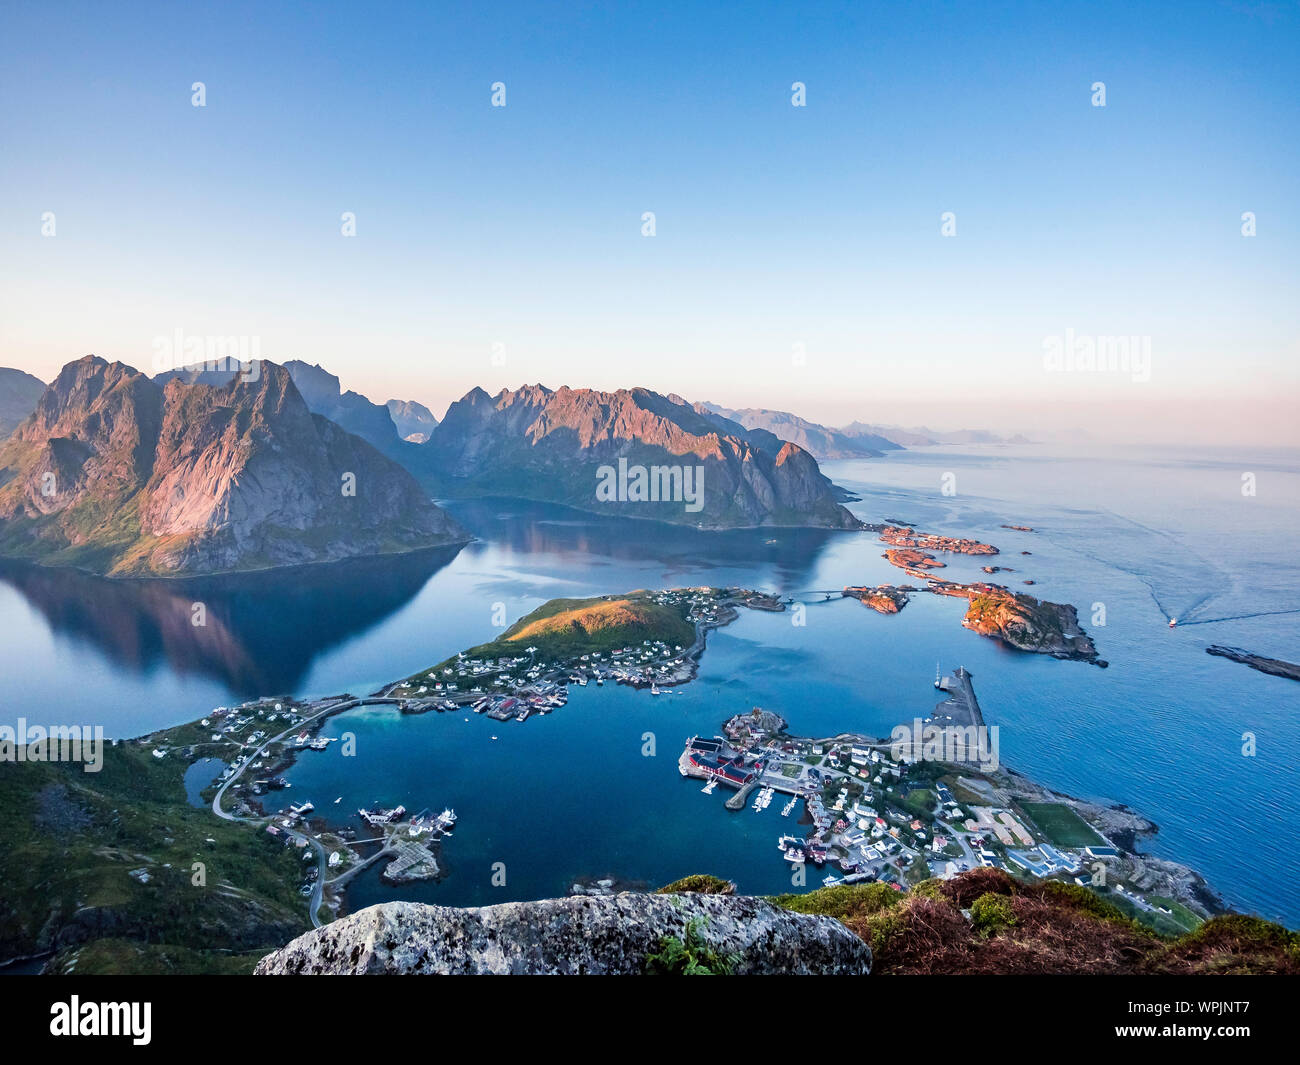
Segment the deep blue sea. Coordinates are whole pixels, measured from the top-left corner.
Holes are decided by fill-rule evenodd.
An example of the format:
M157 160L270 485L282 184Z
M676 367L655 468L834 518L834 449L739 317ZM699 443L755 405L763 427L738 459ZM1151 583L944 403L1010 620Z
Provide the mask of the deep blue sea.
M786 614L751 613L711 636L697 682L660 697L615 686L573 688L568 706L520 725L456 713L409 717L370 707L330 720L324 734L355 733L358 755L344 759L337 746L301 757L284 801L309 800L341 820L369 802L457 808L461 821L445 849L450 875L441 883L390 889L370 870L351 889L353 907L393 897L471 904L562 894L576 878L606 876L656 885L694 871L732 877L746 893L790 889L775 838L795 826L778 809L730 814L675 769L683 739L754 705L780 711L796 733L879 732L932 709L934 665L969 668L987 721L1000 726L1001 760L1047 785L1087 798L1125 803L1160 824L1145 850L1196 867L1234 906L1300 927L1300 856L1290 831L1300 820L1300 685L1204 653L1209 643L1300 661L1300 454L1116 449L1075 454L1027 446L924 449L872 461L823 463L829 476L864 497L850 508L867 520L904 519L927 531L981 538L1001 548L999 581L1076 607L1110 669L1019 654L960 627L963 602L920 594L896 617L818 593L851 584L905 581L873 534L773 530L705 533L507 501L450 505L479 539L461 550L231 579L122 583L10 564L0 565L2 720L102 723L111 735L137 735L255 694L365 693L491 636L496 603L512 621L546 599L667 586L738 584L792 595L808 604L803 627ZM946 577L974 579L987 559L947 556ZM189 624L195 601L206 606L207 626ZM1255 736L1256 756L1241 754L1246 733ZM1241 493L1244 473L1254 474L1255 495Z

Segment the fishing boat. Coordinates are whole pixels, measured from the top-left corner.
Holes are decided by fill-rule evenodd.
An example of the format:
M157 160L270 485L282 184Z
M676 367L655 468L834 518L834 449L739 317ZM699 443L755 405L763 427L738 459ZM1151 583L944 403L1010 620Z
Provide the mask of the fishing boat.
M1170 618L1168 625L1169 628L1174 628L1177 624L1177 618Z
M835 886L843 882L842 878L837 877L832 874L825 876L822 882L824 886L829 887Z

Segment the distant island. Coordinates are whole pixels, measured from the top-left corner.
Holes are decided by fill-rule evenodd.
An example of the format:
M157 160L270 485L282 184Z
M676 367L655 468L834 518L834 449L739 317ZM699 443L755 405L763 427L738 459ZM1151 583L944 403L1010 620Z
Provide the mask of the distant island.
M1018 434L1009 438L984 430L935 431L924 427L909 428L854 422L841 428L820 424L790 412L763 408L732 409L718 404L705 402L698 406L737 422L747 428L767 430L802 447L820 461L847 459L881 458L894 451L917 447L978 444L991 445L1027 444L1032 442Z
M926 582L921 589L910 585L850 586L843 593L882 613L897 613L907 604L909 595L916 591L966 598L970 604L961 624L981 634L998 639L1017 650L1048 655L1061 659L1085 661L1106 669L1108 662L1100 657L1092 639L1080 626L1074 605L1047 602L990 582L962 583L942 580L929 571L946 567L932 552L940 551L979 556L999 554L997 547L971 539L918 532L908 525L888 524L872 527L890 547L883 556L908 575ZM984 573L996 573L1009 567L983 566Z
M851 586L844 588L843 595L856 599L880 613L897 614L907 603L911 594L918 592L966 598L970 604L962 622L963 626L981 634L995 638L1018 650L1068 660L1085 661L1106 669L1108 662L1100 658L1091 637L1079 627L1076 608L1069 604L1051 603L989 583L966 584L930 579L927 587L917 588L909 585Z
M581 599L553 599L530 612L492 641L470 648L384 688L380 694L396 701L407 714L467 707L501 720L523 720L565 704L567 685L614 682L658 692L694 679L709 631L732 623L742 608L783 613L789 604L778 597L750 589L699 587L634 592ZM1023 651L1106 666L1088 635L1079 628L1074 606L1044 602L991 584L965 585L936 580L921 590L909 586L845 587L840 594L887 614L898 613L907 603L910 594L919 591L970 599L963 626Z
M880 458L888 451L902 449L901 445L881 435L866 431L848 432L815 423L789 412L755 408L731 409L712 403L703 403L698 406L740 424L747 429L768 431L805 449L819 461L842 459Z
M583 653L610 653L627 644L640 644L646 640L688 648L696 642L696 632L681 601L662 595L653 598L650 593L634 592L625 596L552 600L534 610L509 628L497 640L471 648L458 657L475 659L516 655L525 648L543 660L570 660ZM449 659L434 670L456 664L454 659Z

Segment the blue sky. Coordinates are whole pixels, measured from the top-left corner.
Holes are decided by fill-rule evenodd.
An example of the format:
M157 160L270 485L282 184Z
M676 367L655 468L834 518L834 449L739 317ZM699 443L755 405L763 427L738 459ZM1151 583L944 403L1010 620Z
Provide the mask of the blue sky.
M949 426L1002 424L1034 431L1074 424L1102 437L1179 435L1190 426L1224 441L1291 441L1300 386L1300 92L1300 8L1295 4L1072 4L770 4L515 4L130 6L6 3L0 35L0 361L50 378L64 361L91 351L148 369L157 335L253 335L269 358L320 361L371 398L417 398L440 410L472 386L645 386L721 403L783 407L836 424L856 418ZM1071 335L1150 337L1150 380L1123 373L1045 373L1044 338ZM491 107L491 84L505 82L507 107ZM206 83L207 106L191 107L192 82ZM340 235L342 212L356 213L357 236ZM806 83L807 107L791 107L793 82ZM1106 82L1106 107L1092 107L1092 82ZM1257 236L1241 236L1242 212L1255 212ZM640 235L644 211L656 213L656 236ZM956 237L939 235L946 211L956 214ZM40 234L45 211L55 212L57 236Z

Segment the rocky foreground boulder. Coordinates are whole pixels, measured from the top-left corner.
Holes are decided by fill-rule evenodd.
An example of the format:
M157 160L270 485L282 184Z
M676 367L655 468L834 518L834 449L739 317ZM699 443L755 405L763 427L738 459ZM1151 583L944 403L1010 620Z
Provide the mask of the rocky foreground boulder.
M736 974L868 974L872 966L871 948L836 919L787 911L758 898L700 894L664 895L624 893L605 897L584 896L474 908L456 908L399 902L373 906L303 935L260 961L256 974L485 974L630 975L646 973L651 956L660 956L674 939L725 959L727 971Z

